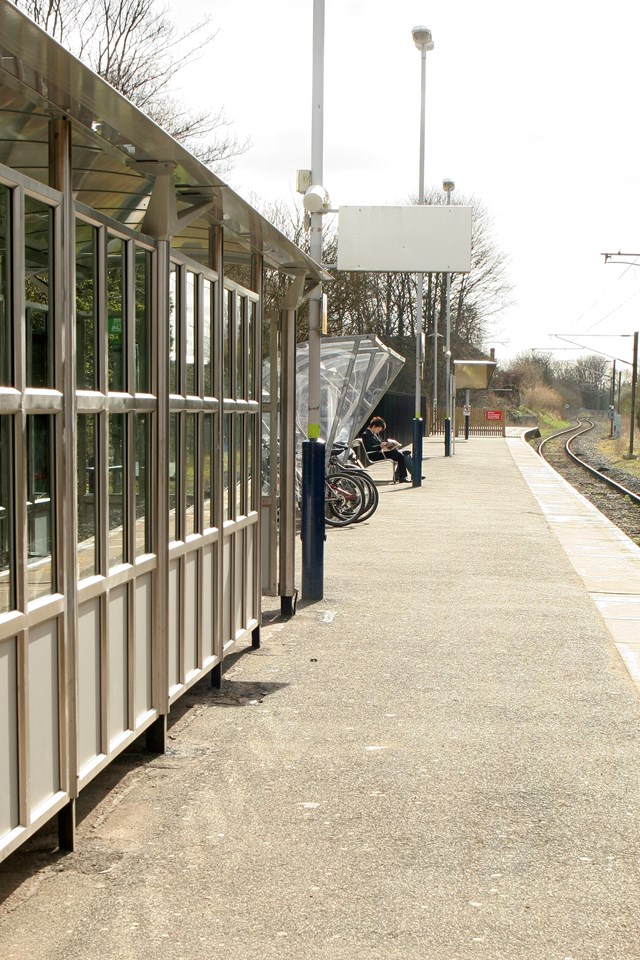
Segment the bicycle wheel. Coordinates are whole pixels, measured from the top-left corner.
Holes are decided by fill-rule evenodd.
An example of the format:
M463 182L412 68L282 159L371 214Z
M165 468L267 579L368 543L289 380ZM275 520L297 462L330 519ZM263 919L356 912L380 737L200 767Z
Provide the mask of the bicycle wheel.
M354 521L359 523L371 517L377 508L379 503L379 492L377 487L371 476L363 469L356 467L343 467L335 471L355 478L363 487L365 499L362 510Z
M353 522L363 509L365 496L363 486L358 479L341 474L331 474L325 478L325 522L332 526L343 526Z
M363 509L354 522L361 522L370 518L375 512L379 504L379 491L373 479L367 474L363 472L358 478L364 485L367 498L367 502Z

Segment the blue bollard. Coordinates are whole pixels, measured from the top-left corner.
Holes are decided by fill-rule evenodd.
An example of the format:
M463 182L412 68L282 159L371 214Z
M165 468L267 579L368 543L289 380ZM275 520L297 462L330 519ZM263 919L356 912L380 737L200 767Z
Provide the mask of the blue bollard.
M325 443L321 440L305 440L302 444L302 498L301 521L302 556L302 597L307 600L319 600L323 598L325 524L324 514L325 504Z
M413 470L412 475L413 487L420 487L422 484L422 459L423 437L423 422L422 418L415 418L413 421L413 443L412 456Z
M449 418L445 418L444 425L444 449L445 457L451 456L451 421Z

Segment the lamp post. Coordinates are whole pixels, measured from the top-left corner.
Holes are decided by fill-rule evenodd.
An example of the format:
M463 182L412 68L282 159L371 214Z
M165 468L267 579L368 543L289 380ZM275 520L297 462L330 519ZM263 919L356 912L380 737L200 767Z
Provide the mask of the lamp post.
M417 274L416 317L416 355L415 378L415 417L413 423L413 487L421 487L422 453L421 387L422 357L423 348L422 341L423 324L422 318L424 274L421 272ZM425 195L424 183L425 175L425 104L426 52L434 48L431 31L426 27L419 25L412 29L414 44L421 52L421 87L419 180L418 203L424 205ZM437 358L437 330L434 325L434 358ZM436 389L437 378L434 382L434 394Z
M321 286L309 303L308 421L307 439L302 443L302 499L301 522L302 554L302 596L309 601L323 599L324 577L324 501L325 445L320 436L320 408L321 398L320 377L321 355ZM313 0L313 43L311 185L305 195L305 209L311 214L310 255L320 264L322 259L322 212L324 190L321 186L323 178L324 47L324 0Z
M452 399L450 395L451 391L451 355L450 332L450 289L451 273L446 272L446 291L445 298L446 320L445 361L445 410L444 435L445 457L451 456L451 415ZM455 187L454 181L446 178L443 182L443 189L447 195L447 205L451 205L451 194ZM455 408L453 413L455 417Z

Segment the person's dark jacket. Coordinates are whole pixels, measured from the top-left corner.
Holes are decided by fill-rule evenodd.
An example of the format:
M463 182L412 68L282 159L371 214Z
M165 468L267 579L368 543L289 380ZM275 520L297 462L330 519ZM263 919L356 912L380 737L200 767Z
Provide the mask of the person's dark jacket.
M369 455L373 454L372 459L381 459L385 456L382 450L382 443L378 436L369 429L367 427L362 436L363 444L366 450Z

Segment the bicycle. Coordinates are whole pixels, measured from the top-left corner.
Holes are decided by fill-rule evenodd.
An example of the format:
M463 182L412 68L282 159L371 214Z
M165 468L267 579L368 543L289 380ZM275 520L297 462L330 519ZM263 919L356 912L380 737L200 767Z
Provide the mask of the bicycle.
M348 448L346 444L334 444L330 454L328 469L332 472L357 478L364 487L365 501L363 508L353 522L361 522L371 517L379 505L379 490L371 477L362 467L352 450Z
M331 526L343 526L357 521L366 506L365 489L359 478L340 471L340 473L328 473L325 478L325 522Z

